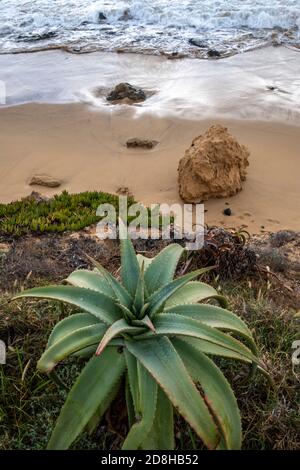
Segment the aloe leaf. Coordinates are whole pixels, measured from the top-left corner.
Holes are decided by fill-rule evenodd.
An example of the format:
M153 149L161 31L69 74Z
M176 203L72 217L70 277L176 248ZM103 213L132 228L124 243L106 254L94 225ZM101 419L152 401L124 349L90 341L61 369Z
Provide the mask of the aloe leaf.
M134 425L135 421L135 412L134 407L133 400L130 388L128 374L126 375L125 392L126 403L127 409L128 419L128 423L130 428Z
M220 437L215 424L209 411L203 399L194 384L191 378L178 354L168 338L162 337L157 337L153 335L151 339L140 341L126 341L126 346L129 352L135 356L149 372L154 378L173 404L200 437L208 448L214 449L218 444Z
M123 444L122 449L125 450L135 450L139 448L143 440L144 436L150 432L155 417L157 394L157 384L145 368L138 362L138 393L139 397L138 404L138 420L131 428Z
M124 317L126 320L128 322L136 320L136 318L132 311L124 305L122 304L118 304L119 308L122 310Z
M162 287L151 295L152 296L148 299L149 303L149 309L148 314L151 319L164 305L169 298L179 289L193 279L206 272L210 271L212 268L203 268L189 273L174 280Z
M56 324L51 333L48 340L47 347L48 348L61 339L65 336L81 328L94 325L101 322L94 316L88 313L83 312L79 313L73 314L65 318Z
M99 344L100 343L95 343L90 346L88 346L73 353L72 352L72 356L83 358L89 358L96 353L97 348ZM124 343L123 339L119 338L115 339L111 339L110 346L124 347Z
M28 297L50 299L57 300L71 304L80 308L90 313L103 322L109 325L121 317L121 313L119 308L116 304L114 300L105 294L84 288L69 286L50 286L48 287L43 287L26 290L16 295L12 300Z
M192 304L207 300L214 299L218 301L220 305L224 308L228 307L227 301L224 296L219 295L217 291L212 287L208 284L197 281L191 281L176 291L167 301L165 305L165 309L175 306L175 305Z
M76 287L81 287L94 290L98 292L101 292L111 297L115 298L115 293L113 289L106 278L98 272L86 270L77 270L70 274L66 280L70 284Z
M144 256L140 254L136 254L139 265L140 269L141 269L143 263L144 265L144 270L146 273L146 271L154 259L155 258L149 258Z
M137 317L140 317L140 314L142 309L145 302L145 291L144 286L145 288L144 279L144 264L142 264L140 271L140 273L137 284L136 289L135 296L133 304L134 309L137 313Z
M178 244L171 244L162 250L151 262L145 274L145 281L148 293L151 294L160 288L168 283L173 280L174 274L179 260L184 250L185 249Z
M130 333L133 334L145 331L143 327L133 326L129 325L124 319L119 319L121 320L118 320L109 327L106 331L96 351L96 355L100 355L108 344L109 344L111 340L118 336L123 335L126 333Z
M244 344L229 335L196 320L178 315L169 313L165 313L154 318L154 324L156 331L156 335L165 335L169 336L174 335L194 337L224 348L237 353L246 359L259 365L259 360ZM139 336L138 339L148 338L152 333L146 333Z
M137 415L139 406L139 395L138 390L139 392L138 375L138 369L137 360L135 356L133 356L128 350L127 352L126 347L124 350L126 363L128 374L128 383L130 390L132 398L134 409L134 416Z
M126 228L124 222L120 220L119 222L121 253L121 274L122 282L124 286L131 295L132 297L135 295L137 283L139 278L140 272L139 264L136 256L135 251L128 233Z
M68 448L93 417L99 408L102 402L105 402L124 371L125 367L124 355L117 352L116 348L109 347L100 357L94 356L87 364L82 371L68 395L67 399L62 409L48 445L48 449L55 450L63 450ZM103 408L102 412L106 411Z
M142 442L141 447L144 450L173 450L175 446L174 439L173 405L172 404L166 395L160 387L158 387L157 396L157 401L155 418L151 429L147 436Z
M244 362L252 366L253 361L237 351L230 348L226 345L224 346L205 340L197 338L185 336L184 335L181 339L190 344L200 351L208 355L224 357Z
M115 399L118 393L120 386L120 381L117 381L111 388L110 392L103 400L92 417L89 421L86 426L86 429L89 434L89 435L93 434L100 423L103 416L106 411Z
M257 354L257 349L250 331L244 322L236 315L229 311L219 307L205 304L194 304L192 305L179 305L163 310L167 313L177 314L188 318L192 318L211 327L220 329L226 331L230 331L236 333L247 341L251 350L255 354Z
M226 449L237 450L241 448L241 443L242 435L240 414L235 396L229 384L222 373L212 360L199 351L183 341L175 338L172 342L194 380L200 384L205 396L205 400L214 416L222 433Z
M91 257L87 255L86 255L92 264L94 265L97 272L105 278L113 290L119 302L127 307L131 307L132 299L129 293L119 281L107 270L99 263Z
M140 320L134 320L132 323L133 325L138 326L143 326L149 329L155 333L155 328L150 318L146 315L145 317Z
M82 349L97 343L98 344L108 328L104 325L102 323L81 328L70 333L54 343L54 344L45 350L37 364L38 370L49 373L56 365L58 363L70 355Z

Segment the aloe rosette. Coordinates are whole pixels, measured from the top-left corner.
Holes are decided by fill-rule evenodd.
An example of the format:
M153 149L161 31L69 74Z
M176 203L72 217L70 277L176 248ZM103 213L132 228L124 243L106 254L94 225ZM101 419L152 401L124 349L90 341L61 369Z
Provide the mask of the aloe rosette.
M226 378L211 358L217 356L240 361L264 371L250 330L239 317L227 309L227 300L212 287L196 279L210 268L199 269L174 279L177 264L184 250L179 244L170 244L152 259L140 255L136 255L130 238L124 238L121 242L121 281L117 280L111 273L96 263L95 271L83 270L74 271L67 279L68 285L42 287L24 291L16 295L15 299L27 297L51 299L69 303L82 311L70 315L57 324L50 335L47 346L38 363L38 370L51 374L57 365L69 356L79 356L87 361L70 391L62 408L48 445L49 449L67 449L83 430L93 431L115 398L120 387L124 384L129 424L129 430L122 449L174 449L174 430L173 417L175 409L182 416L209 449L240 449L242 436L240 415L235 396Z

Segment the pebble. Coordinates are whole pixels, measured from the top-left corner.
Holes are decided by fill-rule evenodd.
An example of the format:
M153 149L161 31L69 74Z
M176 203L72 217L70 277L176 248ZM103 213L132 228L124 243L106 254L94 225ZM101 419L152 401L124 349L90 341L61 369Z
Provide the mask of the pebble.
M227 216L231 216L232 214L232 212L230 208L226 208L223 210L223 214Z

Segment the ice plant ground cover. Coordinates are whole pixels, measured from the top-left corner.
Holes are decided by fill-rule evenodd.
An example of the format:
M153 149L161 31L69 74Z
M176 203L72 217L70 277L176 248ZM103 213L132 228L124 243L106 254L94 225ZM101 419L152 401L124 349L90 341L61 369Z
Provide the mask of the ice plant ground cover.
M251 332L242 320L227 309L227 302L214 288L195 279L211 268L199 269L174 279L177 264L184 250L178 244L171 244L152 259L135 254L131 240L121 238L121 283L96 262L95 271L82 270L74 271L67 279L68 285L41 287L22 292L13 298L30 297L52 299L66 302L79 308L82 312L72 314L57 324L50 335L46 349L38 363L38 370L54 375L56 365L71 355L89 359L70 391L48 444L48 449L67 449L84 429L94 430L115 398L125 375L125 391L129 424L129 432L123 444L123 449L174 449L174 433L173 414L175 408L202 440L206 447L213 449L240 449L242 440L241 421L236 400L231 388L221 371L209 357L211 355L241 361L267 374L259 358ZM219 306L202 302L219 302Z

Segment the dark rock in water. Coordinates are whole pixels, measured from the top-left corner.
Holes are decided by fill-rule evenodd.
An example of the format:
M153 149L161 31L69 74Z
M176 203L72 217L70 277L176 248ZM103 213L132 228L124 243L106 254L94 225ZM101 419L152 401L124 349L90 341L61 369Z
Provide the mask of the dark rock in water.
M125 9L123 13L119 18L120 21L127 21L133 19L133 17L130 12L130 11L129 7L128 9Z
M131 138L133 139L129 139L126 143L127 148L138 148L151 149L157 145L159 143L158 142L154 140L143 139L135 138Z
M230 208L226 208L223 210L223 214L227 216L231 216L232 214L232 212Z
M207 43L196 38L192 38L188 41L191 45L201 48L205 48L207 47Z
M277 89L277 87L276 86L268 85L266 86L267 90L272 91L278 90Z
M146 100L146 96L145 92L141 89L134 86L128 83L120 83L110 92L106 99L113 102L116 101L128 100L132 102L138 102Z
M100 21L104 21L108 19L107 18L106 16L103 12L99 12L98 16L98 20Z
M17 41L21 42L32 42L50 39L56 36L58 34L54 31L47 31L49 32L34 34L26 34L17 36Z
M218 51L214 49L210 49L209 51L208 49L207 55L210 57L220 57L221 55L222 54Z

